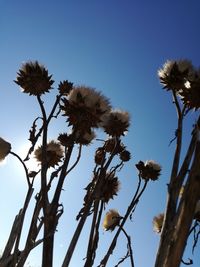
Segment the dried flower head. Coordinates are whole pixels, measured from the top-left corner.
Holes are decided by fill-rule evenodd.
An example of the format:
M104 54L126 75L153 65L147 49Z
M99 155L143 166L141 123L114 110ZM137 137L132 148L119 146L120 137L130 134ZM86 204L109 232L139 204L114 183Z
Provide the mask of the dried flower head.
M61 94L67 96L73 88L73 83L69 82L68 80L64 80L64 81L59 83L58 89L60 93Z
M7 155L8 155L11 150L11 144L6 141L2 138L0 136L0 161L4 160Z
M125 135L125 134L128 130L128 128L130 124L130 118L129 113L124 111L118 110L112 110L111 112L107 114L108 115L104 117L104 122L103 120L102 126L107 134L114 137L114 136L119 137Z
M164 67L158 70L158 75L160 79L161 82L167 90L174 89L172 90L178 91L185 87L185 83L186 81L192 79L190 78L194 76L194 69L192 64L191 61L187 60L176 60L178 61L171 60L167 60L167 62L162 66Z
M162 229L164 218L164 213L163 213L159 214L160 215L154 217L153 220L153 230L158 233L160 233Z
M183 102L185 106L189 109L194 109L196 110L200 108L200 70L196 71L195 75L192 79L188 80L185 84L185 87L181 90L179 91L179 95L180 95Z
M119 225L120 221L122 218L118 212L117 210L111 209L106 213L106 214L104 218L103 225L104 230L108 231L108 230L112 231L116 228L115 227Z
M43 94L47 92L51 89L54 82L51 78L52 78L52 75L48 76L48 70L42 65L38 63L38 61L31 61L24 64L23 64L21 68L17 74L17 78L15 82L21 87L24 93L27 93L31 95L35 95L35 96Z
M111 153L117 154L122 152L125 148L124 144L121 142L117 142L119 141L115 139L117 138L110 138L106 140L104 146L105 151Z
M69 94L67 100L66 98L62 99L63 103L61 106L62 111L64 112L64 116L68 117L67 121L73 126L73 128L77 129L82 132L86 132L90 133L92 127L99 127L99 125L102 121L106 113L110 111L110 105L108 99L94 89L89 87L82 86L78 86L71 90Z
M70 145L74 143L72 142L74 142L70 133L69 135L66 133L62 133L64 134L59 134L58 139L62 146L68 147Z
M95 136L96 138L95 132L91 130L90 132L80 133L82 132L78 131L75 134L75 142L78 144L87 145L91 144L92 140L94 140Z
M61 160L63 156L63 150L61 144L53 140L47 144L46 153L46 160L48 167L55 167L55 165L59 165L58 164ZM36 160L41 163L42 161L42 146L39 146L34 152Z
M136 167L139 171L140 177L146 180L150 179L154 181L157 180L160 174L161 170L161 166L159 164L152 160L148 160L144 163L143 161L140 161L135 165Z
M127 150L123 150L120 154L120 159L125 162L130 160L131 158L131 153Z
M104 181L101 188L100 187L99 199L100 199L107 203L112 199L116 196L120 188L120 182L118 178L119 177L116 177L114 172L110 173L107 173L104 179Z
M101 147L97 148L97 149L95 153L95 157L94 160L97 165L101 165L104 161L105 157L105 152L103 148Z

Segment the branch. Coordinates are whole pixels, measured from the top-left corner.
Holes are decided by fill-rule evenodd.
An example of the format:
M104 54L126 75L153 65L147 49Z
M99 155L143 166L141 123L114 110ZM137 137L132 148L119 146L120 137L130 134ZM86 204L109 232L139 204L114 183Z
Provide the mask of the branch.
M25 171L27 183L28 183L28 184L29 189L32 185L29 178L28 170L24 162L20 157L21 156L19 156L15 153L11 151L9 153L17 158L21 163L22 164Z
M131 266L132 267L134 267L134 262L132 249L131 242L131 238L126 232L122 226L122 230L126 237L128 242L128 255L130 256Z

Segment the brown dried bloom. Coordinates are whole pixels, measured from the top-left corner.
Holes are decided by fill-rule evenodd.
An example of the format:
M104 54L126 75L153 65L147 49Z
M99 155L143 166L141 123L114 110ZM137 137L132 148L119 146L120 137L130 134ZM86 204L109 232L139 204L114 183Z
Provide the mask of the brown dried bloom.
M179 95L180 95L183 102L188 108L189 109L194 109L196 110L200 108L200 70L198 71L197 71L194 78L189 80L185 83L185 87L181 90L179 91Z
M127 150L123 150L120 154L120 159L125 162L130 160L131 158L131 153Z
M48 76L48 70L42 65L38 63L38 61L31 62L33 61L31 61L24 64L23 64L21 68L17 74L17 78L15 82L21 87L24 93L27 93L31 95L35 95L35 96L43 94L50 91L49 90L53 87L51 87L54 82L51 78L52 78L52 75Z
M59 83L58 89L60 93L61 94L67 96L73 88L73 83L69 82L68 80L64 80L64 81Z
M100 196L99 198L105 202L108 203L111 198L112 200L114 196L117 196L117 194L120 188L120 183L118 177L115 176L115 173L107 173L101 188L100 192Z
M114 137L114 136L119 137L125 135L125 134L128 130L128 128L130 124L130 118L129 113L124 111L118 110L113 110L106 116L105 116L102 126L107 134Z
M123 151L125 148L124 144L121 142L119 142L115 139L117 138L110 138L106 140L104 146L105 151L111 153L117 154Z
M163 213L159 214L160 215L154 217L153 220L153 230L158 233L160 233L162 229L164 217L164 213Z
M143 179L148 180L150 179L154 181L157 180L160 174L161 170L161 166L159 164L152 160L148 160L144 163L143 161L140 161L135 165L136 167L139 171L140 177Z
M86 132L90 133L92 127L99 127L99 125L102 121L103 118L108 111L110 111L110 105L108 99L106 98L100 93L96 91L92 88L83 86L79 86L71 90L69 94L67 100L66 98L62 99L63 103L64 104L60 106L64 113L64 116L68 117L67 121L73 126L73 128L77 129L82 132Z
M94 132L94 131L91 130L90 132L80 133L82 132L77 131L75 135L75 142L78 144L87 145L91 144L92 141L96 136Z
M62 133L64 134L59 134L58 139L62 146L68 147L69 145L73 144L73 141L71 135L66 134L68 133Z
M59 165L58 164L61 160L63 156L63 150L61 144L53 140L47 144L46 153L46 160L48 167L55 167L55 165ZM34 154L36 159L41 163L42 161L42 146L40 146L35 150Z
M120 222L120 221L122 218L118 212L118 211L114 209L110 209L106 214L103 221L103 226L104 230L109 231L107 230L113 231L117 225L118 227Z
M101 147L97 148L97 149L95 153L95 157L94 160L97 165L101 165L105 158L105 152L103 148Z
M11 144L6 141L2 138L0 136L0 161L4 160L7 155L8 155L11 150Z
M167 60L167 62L162 66L164 67L158 70L158 75L160 79L160 81L164 86L164 88L168 90L172 89L173 90L178 91L184 88L185 84L185 82L191 79L194 75L194 69L192 64L191 61L187 60L183 59L185 60L175 60L177 61L171 60Z

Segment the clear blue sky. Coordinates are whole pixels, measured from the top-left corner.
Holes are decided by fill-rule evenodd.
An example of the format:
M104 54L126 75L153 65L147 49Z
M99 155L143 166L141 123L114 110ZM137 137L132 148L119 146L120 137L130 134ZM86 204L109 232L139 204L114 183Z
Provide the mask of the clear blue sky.
M166 197L166 184L168 180L172 155L174 146L168 147L169 141L173 138L176 127L176 114L171 99L170 94L162 89L157 77L157 71L167 59L189 58L196 66L200 65L200 56L199 52L200 42L199 31L200 23L199 19L200 7L200 0L170 0L166 1L152 0L131 0L37 0L33 1L17 0L0 0L0 71L1 75L0 84L0 119L1 123L0 136L11 142L13 150L17 152L25 145L32 120L40 114L35 99L21 93L18 87L13 81L22 62L29 60L37 60L45 65L53 75L55 86L62 80L67 79L77 84L84 84L97 88L110 98L113 106L129 111L131 115L131 126L128 135L124 138L124 142L132 153L132 160L127 164L119 175L122 182L122 187L118 197L106 208L116 208L123 213L136 185L136 171L133 165L140 160L154 159L164 167L159 181L150 184L143 198L138 207L134 221L127 224L127 231L133 235L133 245L136 267L153 267L159 237L152 230L152 218L164 209ZM83 190L91 176L93 164L93 155L86 149L83 154L88 156L80 162L81 171L77 170L65 185L66 191L63 195L62 202L66 204L65 213L61 220L61 226L57 235L56 244L55 267L60 266L70 234L75 226L68 221L76 215L82 202ZM2 247L12 221L18 210L21 206L26 187L21 177L23 173L19 165L10 156L6 165L1 166L0 173L1 185L0 194L2 199L7 199L0 202L0 227L1 231L0 248ZM73 259L71 267L83 266L81 260L84 256L82 248L84 244L84 234L78 252ZM119 257L123 256L126 250L126 242L122 239L118 246L117 257L112 257L109 267L113 266ZM104 232L101 248L104 252L112 234ZM58 124L52 127L50 137L55 138L60 126L63 130L64 124ZM186 134L190 135L189 127L196 114L192 114L185 124ZM39 248L30 260L35 266L39 266L37 259L39 252ZM195 256L196 260L193 267L200 266L200 257ZM52 103L53 97L48 94L47 99L48 106ZM121 266L129 266L128 261ZM191 257L190 252L185 256ZM186 135L185 144L188 139Z

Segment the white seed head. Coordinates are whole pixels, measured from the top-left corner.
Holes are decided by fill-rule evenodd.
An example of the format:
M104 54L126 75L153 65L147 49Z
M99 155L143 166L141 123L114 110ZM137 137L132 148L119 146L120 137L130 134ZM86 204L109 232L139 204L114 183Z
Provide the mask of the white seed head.
M161 171L161 166L153 160L148 160L145 162L145 166L151 167L152 168L157 171Z

